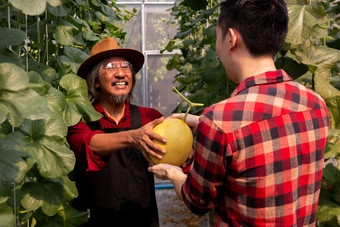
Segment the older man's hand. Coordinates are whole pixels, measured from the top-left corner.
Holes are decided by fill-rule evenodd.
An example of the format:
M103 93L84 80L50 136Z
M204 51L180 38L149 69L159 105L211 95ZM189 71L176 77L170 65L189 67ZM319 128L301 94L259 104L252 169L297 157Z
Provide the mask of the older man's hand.
M166 151L162 148L154 143L152 140L156 140L163 143L166 143L166 139L155 133L152 130L155 126L163 122L164 118L165 117L161 117L161 118L155 120L149 123L138 129L132 130L130 132L131 139L130 140L132 145L136 148L141 151L143 155L150 165L154 164L148 155L149 154L159 159L162 159L162 154L164 155Z

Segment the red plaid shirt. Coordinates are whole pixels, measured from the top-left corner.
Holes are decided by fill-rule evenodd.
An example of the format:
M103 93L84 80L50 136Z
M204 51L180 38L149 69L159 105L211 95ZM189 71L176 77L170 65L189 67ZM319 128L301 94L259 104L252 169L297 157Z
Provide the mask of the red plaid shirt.
M293 81L282 69L248 78L239 85L230 98L212 106L206 109L200 119L196 132L194 159L190 172L181 192L185 202L193 213L202 214L214 209L214 226L315 226L317 205L322 175L324 150L328 135L329 127L329 115L324 101L319 95L301 84Z

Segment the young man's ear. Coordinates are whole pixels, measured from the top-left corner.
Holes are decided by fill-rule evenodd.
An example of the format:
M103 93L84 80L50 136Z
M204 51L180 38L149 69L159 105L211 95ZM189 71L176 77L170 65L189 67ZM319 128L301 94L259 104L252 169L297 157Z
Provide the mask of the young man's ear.
M238 37L239 33L235 30L233 28L229 28L228 31L228 37L229 35L228 39L229 38L228 43L229 47L227 48L231 50L237 45Z

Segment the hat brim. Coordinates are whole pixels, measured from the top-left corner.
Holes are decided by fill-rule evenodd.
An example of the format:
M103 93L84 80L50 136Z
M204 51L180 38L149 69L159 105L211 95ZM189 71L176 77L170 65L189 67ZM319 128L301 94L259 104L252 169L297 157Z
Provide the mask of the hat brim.
M89 73L95 65L97 63L103 59L109 57L116 56L120 56L124 57L131 63L135 73L138 73L142 67L144 63L144 55L140 52L134 49L125 48L121 48L119 49L115 49L101 52L86 59L80 66L77 72L77 75L85 79Z

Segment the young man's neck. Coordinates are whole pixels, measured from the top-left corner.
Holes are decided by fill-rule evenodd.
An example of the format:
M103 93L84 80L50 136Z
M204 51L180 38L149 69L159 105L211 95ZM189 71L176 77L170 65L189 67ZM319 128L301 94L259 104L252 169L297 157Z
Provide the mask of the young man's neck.
M249 77L264 73L268 71L275 71L276 69L273 59L271 56L267 56L255 57L248 55L243 55L239 56L234 67L233 74L233 78L238 81L233 82L240 83Z

